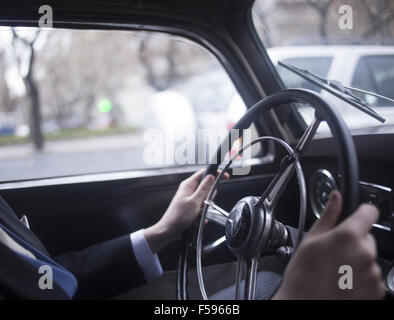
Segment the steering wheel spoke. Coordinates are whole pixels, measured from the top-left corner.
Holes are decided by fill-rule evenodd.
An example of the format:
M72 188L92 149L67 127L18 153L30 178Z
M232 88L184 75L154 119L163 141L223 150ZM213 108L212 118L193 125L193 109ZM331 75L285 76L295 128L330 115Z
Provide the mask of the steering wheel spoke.
M214 202L210 201L204 201L207 206L208 206L205 218L209 221L213 222L219 225L224 227L225 226L228 219L228 217L229 213L215 204Z
M254 300L255 296L256 283L257 277L258 257L253 257L252 259L248 259L246 262L246 266L245 285L245 299L248 300Z
M245 265L245 259L243 256L239 256L237 260L236 277L235 296L235 300L240 300L242 296L241 295L241 285L244 271Z
M239 256L237 262L236 276L235 297L236 300L242 300L240 299L250 300L254 300L255 296L258 265L259 256L256 256L252 258L247 258L243 256ZM242 279L245 273L245 280ZM242 286L242 282L245 284ZM242 293L242 288L243 290L243 296Z
M212 201L205 200L204 203L212 208L225 217L228 217L229 213L228 212L217 205Z
M302 136L298 142L294 150L293 155L288 155L283 158L280 165L280 169L265 191L256 205L260 206L264 203L265 208L272 210L277 204L278 200L288 184L291 179L295 170L294 165L294 160L296 160L300 154L302 154L313 138L321 122L320 117L315 117Z
M226 237L224 236L223 236L218 239L204 246L202 250L202 254L205 255L206 255L212 252L217 249L220 245L226 241Z
M222 215L217 213L211 209L208 209L206 216L206 219L211 222L213 222L223 227L225 226L227 219L227 218Z
M272 210L276 205L281 195L285 189L292 177L295 170L294 163L291 163L286 166L281 164L281 168L283 166L280 170L275 176L261 197L256 206L260 206L264 204L265 208ZM286 156L282 161L282 162L289 158Z
M321 122L319 116L315 116L311 123L305 131L304 133L298 142L294 150L295 154L300 155L301 155L313 138Z

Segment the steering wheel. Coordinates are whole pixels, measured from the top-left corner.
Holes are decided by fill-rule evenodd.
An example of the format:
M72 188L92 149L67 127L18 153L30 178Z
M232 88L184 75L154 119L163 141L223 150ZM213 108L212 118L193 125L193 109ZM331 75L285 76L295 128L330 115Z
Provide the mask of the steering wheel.
M196 247L196 263L199 286L203 299L208 299L204 283L201 261L203 250L211 250L217 246L213 243L203 248L202 242L206 220L222 225L225 231L225 240L228 248L237 258L235 299L254 299L255 295L258 262L260 257L266 253L279 252L287 260L291 258L292 254L301 240L305 224L306 215L307 197L304 176L300 162L300 158L314 136L321 122L325 121L330 129L336 144L340 178L339 188L343 196L343 207L342 216L354 211L359 202L358 175L358 163L356 151L350 132L340 115L317 93L303 89L286 89L263 99L250 108L245 114L235 125L232 129L246 129L263 113L282 104L301 103L306 103L315 109L315 117L294 148L281 139L267 136L258 138L242 148L230 159L218 176L208 195L197 232L197 240L193 235L195 231L190 230L183 239L183 244L178 263L177 288L178 299L187 299L187 287L188 263L192 249ZM219 182L236 157L255 144L263 141L273 141L285 149L286 154L281 161L279 170L261 196L248 196L239 200L230 212L225 211L212 201ZM295 172L297 176L300 193L300 202L297 237L293 244L288 230L284 225L275 219L275 210L282 194ZM219 164L215 162L207 167L206 174L216 175ZM245 277L244 293L241 292L241 283L244 273ZM222 159L220 147L217 152L216 159Z

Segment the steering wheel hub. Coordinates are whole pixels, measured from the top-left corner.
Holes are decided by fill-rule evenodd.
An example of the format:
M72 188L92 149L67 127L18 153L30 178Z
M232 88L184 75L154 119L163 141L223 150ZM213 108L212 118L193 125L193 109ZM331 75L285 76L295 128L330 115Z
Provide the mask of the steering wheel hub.
M244 242L248 234L250 229L251 215L251 211L247 202L241 199L234 207L231 211L226 223L225 228L225 232L227 244L230 248L239 248Z
M229 214L225 226L225 233L227 246L232 253L237 256L248 256L253 254L256 250L258 248L262 232L264 228L265 215L263 207L256 206L260 198L253 196L249 196L238 201Z

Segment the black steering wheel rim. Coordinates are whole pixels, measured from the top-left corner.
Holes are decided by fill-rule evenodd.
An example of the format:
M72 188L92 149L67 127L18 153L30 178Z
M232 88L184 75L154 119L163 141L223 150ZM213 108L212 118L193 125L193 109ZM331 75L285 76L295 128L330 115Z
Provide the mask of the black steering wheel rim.
M315 114L326 122L332 133L337 149L337 153L339 161L339 171L341 175L340 186L343 197L343 208L341 218L354 211L359 203L358 170L358 162L356 150L349 129L342 118L333 107L324 100L319 93L304 89L286 89L265 98L258 102L248 110L242 118L234 125L233 129L241 129L240 135L242 135L242 129L248 128L257 117L261 114L276 106L293 103L307 103L315 109ZM188 261L191 249L191 242L196 228L185 233L179 258L177 272L177 299L184 300L188 299L187 290ZM214 161L207 167L206 174L216 174L219 165L218 161ZM221 159L221 148L218 149L215 159Z

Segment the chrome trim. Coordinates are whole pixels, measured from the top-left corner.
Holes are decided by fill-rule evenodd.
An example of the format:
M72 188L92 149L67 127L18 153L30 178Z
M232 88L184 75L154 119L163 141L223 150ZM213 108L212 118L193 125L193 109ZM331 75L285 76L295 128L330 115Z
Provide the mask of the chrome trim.
M228 212L221 208L212 201L210 201L204 200L204 203L209 206L210 206L224 216L227 217L229 216L229 213Z
M245 258L241 256L240 255L237 259L236 277L235 296L235 300L240 300L244 297L241 294L241 283L244 271Z
M294 150L294 152L298 154L302 154L302 153L306 147L311 141L315 135L318 128L321 122L321 120L315 117L304 133L300 140L298 142Z
M312 174L310 185L311 185L313 180L312 180L314 176L318 174L322 174L326 175L335 186L337 190L335 180L332 175L328 170L324 169L319 169ZM318 211L314 199L312 192L312 188L310 186L309 194L311 207L314 214L317 219L320 219L320 214L316 211ZM368 186L383 190L391 193L392 189L388 187L375 184L361 181L359 181L359 184ZM372 225L375 228L390 232L391 232L391 227L389 227L376 223Z
M391 193L392 191L393 190L389 187L376 184L362 181L359 181L359 185L362 185L370 187L381 190L385 192L387 192ZM390 232L392 231L391 227L390 227L376 223L372 225L374 226L373 227L386 231Z
M255 296L257 277L257 272L258 266L259 256L255 256L257 257L253 257L250 261L247 261L247 269L244 282L245 283L244 292L244 299L247 300L255 300Z
M220 226L225 227L228 219L224 216L219 213L216 212L216 210L208 209L207 213L206 214L206 219L211 222L215 223Z
M106 172L87 174L69 176L57 177L43 178L19 181L10 181L0 182L0 190L18 189L40 187L64 185L75 184L110 181L123 180L147 177L151 177L174 174L189 173L193 173L201 168L205 167L209 164L198 164L200 165L179 166L160 168L152 168L131 170L127 171L111 172ZM272 151L261 157L257 157L249 159L246 161L239 160L233 162L231 167L241 168L243 166L252 166L272 163L275 159ZM242 179L242 177L236 179Z
M394 294L394 266L393 264L390 268L390 270L387 275L386 280L387 288L391 294Z
M374 188L382 190L387 192L391 192L393 190L389 187L388 187L380 185L367 182L361 181L357 182L361 185L369 186Z
M314 196L313 191L312 185L315 181L317 176L319 175L323 175L330 180L334 187L334 189L338 189L335 180L333 176L328 170L324 169L317 169L312 175L310 179L309 188L309 192L310 204L312 208L312 210L314 214L317 219L320 219L320 213L317 207Z
M391 228L380 224L373 224L373 227L383 230L390 232L391 232Z
M178 167L154 169L139 170L115 172L91 174L72 176L48 178L22 181L8 182L0 183L0 190L27 188L62 185L76 184L96 182L100 182L131 179L138 178L159 176L180 173L192 173L201 168L203 166L189 166L185 167Z
M204 246L203 250L203 254L205 255L210 253L216 249L219 246L226 241L226 237L224 236L222 236L222 237L209 244L205 246Z

